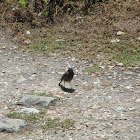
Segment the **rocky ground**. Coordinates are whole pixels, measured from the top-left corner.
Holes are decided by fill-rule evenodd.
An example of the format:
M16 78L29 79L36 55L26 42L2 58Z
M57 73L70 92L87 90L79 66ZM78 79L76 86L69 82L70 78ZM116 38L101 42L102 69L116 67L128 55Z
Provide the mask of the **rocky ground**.
M30 54L17 51L17 46L10 42L1 32L0 37L0 118L7 118L7 114L13 111L24 108L23 106L15 105L26 93L32 93L30 92L51 94L55 97L61 98L58 100L47 109L47 116L54 118L58 117L62 119L71 119L75 121L74 127L70 128L69 130L56 132L52 130L50 130L43 132L39 124L34 125L32 124L28 124L17 133L8 133L4 131L0 133L0 139L5 140L43 140L63 140L99 140L103 139L120 140L140 140L140 72L138 68L134 69L133 71L125 68L120 64L116 64L103 60L94 60L93 62L89 62L69 57L64 57L54 53L52 57L41 57ZM75 91L71 93L64 91L58 86L59 80L62 74L68 66L72 67L74 69L75 75L71 85ZM97 64L103 69L103 73L99 73L90 75L83 71L87 66L91 66ZM69 83L66 83L66 87L70 87ZM32 107L39 109L41 107L35 106Z

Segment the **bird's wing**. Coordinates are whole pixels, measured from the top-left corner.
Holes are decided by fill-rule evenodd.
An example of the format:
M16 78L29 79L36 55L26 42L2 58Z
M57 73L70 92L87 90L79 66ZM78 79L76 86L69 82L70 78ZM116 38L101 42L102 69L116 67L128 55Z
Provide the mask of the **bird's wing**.
M65 72L62 76L61 80L65 79L69 74L68 70L67 72Z

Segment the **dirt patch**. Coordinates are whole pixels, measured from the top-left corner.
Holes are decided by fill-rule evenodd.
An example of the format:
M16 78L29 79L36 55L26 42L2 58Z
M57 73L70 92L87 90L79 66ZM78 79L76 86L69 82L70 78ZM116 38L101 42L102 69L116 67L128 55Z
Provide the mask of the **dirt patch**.
M66 13L63 17L56 18L54 24L45 24L45 26L36 27L32 26L27 23L14 23L8 27L4 28L4 32L8 35L10 35L11 40L19 44L21 50L25 52L26 51L33 53L50 56L53 52L59 54L66 56L70 56L82 59L86 59L90 60L95 59L108 59L112 61L118 61L122 63L126 66L139 66L140 55L139 54L139 42L140 44L139 35L140 37L139 30L139 2L135 1L116 1L118 2L111 1L103 3L98 3L94 4L94 10L90 11L89 14L84 16L77 12L76 14L70 14ZM120 31L124 33L120 35L116 33Z

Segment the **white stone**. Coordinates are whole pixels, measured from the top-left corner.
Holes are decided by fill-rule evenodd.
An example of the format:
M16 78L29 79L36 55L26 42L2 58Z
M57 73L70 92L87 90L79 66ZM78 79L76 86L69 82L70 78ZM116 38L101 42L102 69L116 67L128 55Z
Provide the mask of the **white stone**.
M30 35L31 34L30 31L27 31L26 34Z
M114 43L120 42L120 40L116 38L117 39L113 39L109 42Z
M121 31L119 31L118 30L117 35L121 36L119 35L124 35L125 33Z
M60 42L60 41L64 42L66 40L61 39L58 39L54 41Z
M123 66L123 63L119 63L116 65L120 66Z

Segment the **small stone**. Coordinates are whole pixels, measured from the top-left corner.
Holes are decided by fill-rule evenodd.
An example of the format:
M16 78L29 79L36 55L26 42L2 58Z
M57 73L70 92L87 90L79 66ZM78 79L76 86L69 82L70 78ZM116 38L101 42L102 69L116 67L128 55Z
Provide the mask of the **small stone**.
M87 82L83 82L82 85L87 85Z
M115 78L117 76L117 72L114 72L113 75Z
M97 109L97 107L91 106L89 107L87 108L89 109Z
M27 39L23 42L27 45L29 45L33 42L29 39Z
M26 34L30 35L31 34L30 31L27 31Z
M58 74L62 75L63 74L65 73L63 72L58 72Z
M64 42L66 40L61 39L58 39L54 41L60 42Z
M33 75L29 77L29 80L33 80L31 81L35 80L35 75Z
M116 65L120 66L123 66L123 63L119 63Z
M126 34L124 32L120 31L118 31L117 34L118 36Z
M6 45L5 47L4 45L0 48L5 49L6 49Z
M113 39L109 42L114 43L120 42L120 40L116 38L117 39Z
M22 77L16 81L18 82L16 83L21 83L27 80L26 78Z
M136 110L136 108L132 107L130 107L129 110L132 111Z
M91 77L95 77L96 74L92 73L91 76Z
M139 103L140 101L140 99L138 97L135 101L135 103Z
M128 89L132 89L134 87L130 86L126 86L125 88Z
M100 93L103 95L107 95L107 93Z
M72 57L72 61L75 61L75 57Z
M112 73L107 73L106 75L108 79L112 79L113 75Z
M117 112L124 111L125 111L125 108L121 106L119 106L116 110Z
M77 130L81 130L81 127L80 127L78 128L77 129Z

